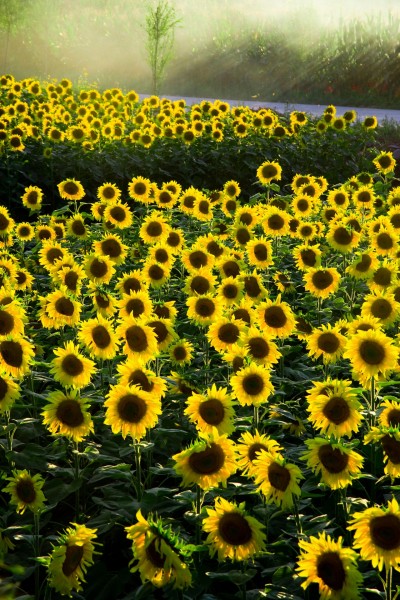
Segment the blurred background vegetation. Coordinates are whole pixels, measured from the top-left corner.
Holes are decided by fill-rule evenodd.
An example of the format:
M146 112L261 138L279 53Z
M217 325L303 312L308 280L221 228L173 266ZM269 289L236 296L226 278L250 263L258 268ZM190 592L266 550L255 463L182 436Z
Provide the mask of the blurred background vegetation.
M400 3L396 0L302 0L286 0L278 4L269 0L255 0L250 3L239 0L171 0L179 22L176 28L173 56L167 67L160 93L167 95L221 98L228 99L327 104L396 108L400 107ZM146 54L146 15L151 4L137 0L2 0L0 4L0 61L2 73L12 73L16 78L33 77L47 79L67 77L79 86L120 87L124 90L133 89L140 93L152 93L152 73Z

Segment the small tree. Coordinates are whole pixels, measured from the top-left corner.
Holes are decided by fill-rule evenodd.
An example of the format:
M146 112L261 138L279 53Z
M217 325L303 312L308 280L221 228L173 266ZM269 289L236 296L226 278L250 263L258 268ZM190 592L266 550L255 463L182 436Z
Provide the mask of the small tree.
M166 0L157 0L156 4L149 5L147 10L146 17L145 29L147 37L146 48L148 61L151 68L152 76L152 93L158 95L161 83L165 76L165 69L173 54L173 48L175 37L175 28L182 20L177 18L175 8Z

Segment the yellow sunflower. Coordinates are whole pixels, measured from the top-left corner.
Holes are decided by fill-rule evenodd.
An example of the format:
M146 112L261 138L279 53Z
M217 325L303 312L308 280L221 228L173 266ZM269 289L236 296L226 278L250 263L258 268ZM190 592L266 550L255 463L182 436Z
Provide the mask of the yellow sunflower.
M30 223L26 222L21 222L23 223L20 223L16 226L15 233L18 239L22 242L28 241L32 240L35 234L35 232L34 228Z
M97 529L92 529L82 525L72 523L73 527L69 527L58 539L58 543L53 548L49 558L48 571L48 580L49 586L53 588L62 595L66 595L71 596L73 591L81 592L87 568L93 564L94 544L93 540L97 537L96 533Z
M7 305L4 301L0 303L0 340L9 335L16 336L20 336L24 334L24 322L26 318L24 313L16 301L7 302Z
M76 442L80 442L90 433L94 431L94 425L88 410L88 401L80 397L78 391L72 390L68 392L58 391L51 392L46 399L49 403L44 408L42 414L44 424L53 435L62 435Z
M355 532L353 547L359 549L361 558L364 560L371 561L374 568L376 567L381 571L385 565L386 570L393 566L398 571L400 566L400 509L397 501L394 497L385 508L377 507L369 508L353 514L348 530Z
M118 201L121 195L121 191L115 184L111 183L105 183L97 188L97 196L100 201L109 202L113 202Z
M364 444L373 443L380 443L383 453L383 461L385 464L384 473L390 477L393 482L396 478L400 477L400 432L397 425L394 429L392 426L387 427L382 426L378 427L371 427L370 431L364 436Z
M88 385L95 370L95 363L80 353L78 347L71 341L67 341L63 348L58 348L53 351L56 356L51 362L51 367L50 372L56 381L60 382L65 387L73 387L78 389Z
M293 250L293 256L295 260L297 268L302 271L306 271L311 268L319 269L321 262L321 258L322 252L318 245L310 245L306 243L298 246Z
M272 206L268 206L264 212L264 216L263 220L261 224L265 234L273 237L284 236L289 233L289 227L290 215L282 209Z
M316 473L321 473L321 481L332 489L339 489L344 488L351 484L352 480L360 476L363 462L363 457L359 454L339 441L334 442L324 438L317 437L310 440L306 440L307 451L302 454L301 458L307 461L308 466Z
M58 184L58 190L60 195L62 199L71 200L81 200L85 196L85 192L83 187L81 183L74 179L66 179Z
M96 358L104 360L108 360L113 358L116 356L118 344L117 338L112 325L109 321L100 315L96 316L98 317L81 322L79 326L78 339L85 347L92 358Z
M251 239L246 246L246 251L249 265L256 267L258 269L265 269L272 265L273 265L273 259L272 246L271 242L264 237L259 237Z
M318 584L320 600L361 600L360 590L363 580L361 573L357 570L357 554L354 550L343 547L343 538L339 537L335 542L325 531L315 536L311 536L309 540L299 540L300 553L296 570L299 576L307 579L300 585L304 590L311 584Z
M139 323L131 314L121 322L117 328L116 333L118 339L122 342L124 342L123 353L133 358L138 358L144 363L158 355L158 344L156 334L152 328L141 321Z
M25 188L23 196L21 197L23 205L27 208L31 210L31 212L41 211L40 210L42 206L43 197L43 193L41 189L37 186L30 186Z
M86 256L83 265L83 267L87 276L92 282L97 284L101 283L108 284L115 272L114 262L107 256L99 256L93 253Z
M391 428L389 427L396 428L400 426L400 402L391 399L385 398L380 405L379 410L378 422L382 427Z
M351 253L357 246L359 244L361 235L353 229L345 226L345 224L341 221L336 220L329 228L326 236L326 240L334 250L344 253Z
M136 292L148 289L148 284L145 279L141 270L135 270L124 274L119 277L115 286L115 290L120 293L121 297L125 294L130 294L130 292Z
M153 315L151 317L145 320L146 325L151 328L154 332L156 337L158 350L161 352L167 349L177 336L171 320Z
M187 405L184 412L188 417L190 421L194 423L200 435L208 435L216 432L220 435L225 434L230 435L234 430L234 407L230 396L226 388L217 388L214 383L211 388L207 389L205 393L201 394L193 393L187 400Z
M365 379L378 376L386 377L388 373L396 368L397 364L399 351L393 343L391 338L385 335L382 331L376 330L369 330L365 331L360 331L354 335L348 340L344 357L349 359L354 370L358 375Z
M192 579L190 571L185 561L187 557L183 543L173 534L172 530L163 523L161 519L155 519L150 515L145 519L139 510L136 514L137 523L125 528L128 539L132 540L133 559L130 563L131 572L139 571L142 583L151 582L157 589L171 584L173 588L182 589L190 586Z
M81 303L74 299L63 285L60 289L50 293L43 299L45 303L47 315L52 322L52 326L54 329L58 329L67 325L73 326L79 323L80 319L80 314L82 306Z
M346 268L346 272L356 279L370 279L373 275L374 271L378 268L379 262L374 252L370 250L358 253L355 258L350 265Z
M328 268L319 268L309 268L303 276L305 283L304 288L318 298L326 298L337 291L341 277L337 269L333 267Z
M351 437L353 433L357 433L363 417L360 411L364 408L358 399L358 394L356 390L351 388L351 382L347 380L339 380L335 379L325 383L325 387L319 390L320 394L316 394L314 389L308 390L308 411L310 414L309 419L315 428L320 430L321 433L328 435L333 435L338 438L342 436L346 436Z
M124 439L129 435L135 440L141 440L146 434L147 430L155 426L162 411L160 398L142 389L137 385L129 385L117 384L112 386L107 396L104 405L106 409L104 424L110 425L113 433L120 433Z
M259 304L268 294L267 290L263 284L263 279L261 275L255 270L251 273L244 273L239 276L239 278L243 283L245 294L245 300L250 301L254 305Z
M236 504L228 501L221 497L217 497L214 504L214 508L207 508L207 516L203 520L202 528L208 535L205 543L209 545L210 556L213 557L216 553L220 562L228 558L234 561L242 561L250 559L259 553L265 550L266 537L262 530L265 526L255 519L247 514L245 510L245 503Z
M118 378L118 383L125 386L136 386L146 392L151 393L153 397L161 398L165 395L165 391L167 386L166 382L163 378L158 376L151 370L147 368L137 359L133 358L129 358L126 362L117 364Z
M139 176L132 178L128 185L128 193L131 199L147 204L150 200L151 186L151 182L149 179Z
M128 205L118 201L111 204L107 205L104 211L104 220L111 223L119 229L126 229L132 225L133 216L131 211Z
M18 513L23 514L27 508L28 508L34 512L38 512L43 508L46 499L42 490L44 483L44 479L38 474L31 476L28 470L14 470L11 477L5 478L9 482L7 486L2 489L2 491L11 494L10 504L15 505Z
M29 371L34 355L34 349L33 345L22 337L10 335L0 341L0 366L7 374L17 378L23 378Z
M275 300L267 300L258 305L257 312L258 323L262 331L264 331L270 335L284 338L292 334L296 326L296 319L289 305L285 302L281 301L280 294Z
M382 174L386 174L394 171L396 165L396 161L394 157L392 152L386 151L382 151L379 155L375 157L372 161L378 171Z
M380 322L382 327L384 328L390 325L400 319L400 303L396 301L393 295L384 291L383 292L375 291L375 292L364 297L364 301L361 307L361 317L370 316L377 318Z
M172 457L175 462L174 468L177 474L182 476L182 486L189 487L196 484L204 490L208 490L213 487L217 487L221 483L225 488L227 483L228 478L235 473L237 469L235 445L233 441L229 440L226 435L211 435L206 438L195 441L191 446Z
M99 256L106 256L114 263L118 265L123 264L125 260L128 248L128 246L124 244L118 235L114 234L107 234L100 240L93 243L93 253Z
M162 213L153 210L143 221L139 231L140 238L147 244L152 244L158 242L164 242L168 235L170 230L170 227Z
M186 304L188 308L187 313L188 318L198 325L201 326L208 326L212 323L220 318L222 314L222 306L219 300L215 298L210 294L203 294L190 297L187 299Z
M2 374L0 371L0 414L5 413L10 411L16 399L20 398L20 385L12 379L9 375L4 372Z
M235 343L239 340L240 335L243 330L243 322L239 320L233 319L226 317L221 317L210 325L206 335L212 345L218 352L227 350Z
M217 283L217 278L212 273L210 269L206 267L202 267L197 271L192 273L185 279L185 283L184 292L189 295L193 295L196 294L200 295L207 294L213 294L215 291L215 287Z
M265 403L274 390L273 386L270 379L270 371L265 367L252 362L249 366L245 366L232 375L230 379L230 384L232 388L234 397L236 398L241 406L258 406Z
M270 183L275 180L281 180L282 168L278 163L274 161L266 161L260 165L257 170L257 177L260 183L265 185Z
M253 463L255 471L254 479L257 486L257 491L263 494L267 503L273 503L284 509L293 507L294 502L294 496L299 496L301 492L299 485L299 481L304 478L299 467L291 463L286 462L283 456L276 453L271 453L262 449L254 460Z
M314 357L317 359L322 356L324 364L336 362L344 352L346 342L346 338L340 333L339 329L336 325L332 326L329 322L327 325L323 325L319 328L313 330L313 331L307 338L307 345L310 357Z
M260 434L257 429L253 435L248 431L243 432L237 443L238 463L238 468L242 470L243 475L247 475L253 478L258 473L254 462L262 449L269 453L275 455L281 453L283 449L277 442L265 434Z

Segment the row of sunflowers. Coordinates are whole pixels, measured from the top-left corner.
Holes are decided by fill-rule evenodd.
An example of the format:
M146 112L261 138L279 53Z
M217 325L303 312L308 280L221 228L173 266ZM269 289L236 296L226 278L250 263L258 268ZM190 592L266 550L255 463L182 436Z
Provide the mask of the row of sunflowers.
M377 152L368 170L332 187L325 177L297 173L288 187L279 187L285 172L278 161L261 161L253 179L263 191L245 200L237 181L229 179L221 189L184 188L173 179L160 185L136 173L124 190L109 181L90 191L75 177L57 183L61 208L46 214L46 195L38 185L27 186L17 203L30 211L28 220L18 221L5 206L0 207L0 366L1 470L0 561L5 576L0 588L5 598L175 598L321 598L326 599L395 598L400 560L400 510L396 496L400 459L400 400L398 395L400 294L399 272L400 190L394 175L396 162L391 152Z

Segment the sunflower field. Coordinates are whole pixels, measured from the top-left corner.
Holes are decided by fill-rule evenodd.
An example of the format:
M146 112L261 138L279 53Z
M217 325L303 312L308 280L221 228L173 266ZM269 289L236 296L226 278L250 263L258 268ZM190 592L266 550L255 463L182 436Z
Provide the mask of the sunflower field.
M203 600L246 599L321 600L396 599L400 594L400 385L400 180L395 155L377 144L378 124L374 115L360 122L353 110L339 117L331 104L318 120L296 111L286 115L213 101L192 105L153 96L141 100L135 91L75 89L68 79L47 83L5 75L0 78L0 487L0 599L53 600L64 597L92 600Z

